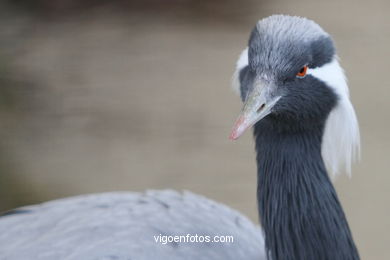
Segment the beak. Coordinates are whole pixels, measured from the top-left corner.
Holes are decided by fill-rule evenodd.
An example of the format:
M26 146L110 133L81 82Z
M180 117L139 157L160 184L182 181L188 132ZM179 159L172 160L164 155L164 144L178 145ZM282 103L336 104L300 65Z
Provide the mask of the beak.
M249 128L269 114L271 113L271 109L277 102L281 96L271 98L270 94L272 86L266 84L262 82L257 82L252 90L247 97L245 101L244 106L241 113L235 123L232 131L229 138L232 140L236 140L238 138Z

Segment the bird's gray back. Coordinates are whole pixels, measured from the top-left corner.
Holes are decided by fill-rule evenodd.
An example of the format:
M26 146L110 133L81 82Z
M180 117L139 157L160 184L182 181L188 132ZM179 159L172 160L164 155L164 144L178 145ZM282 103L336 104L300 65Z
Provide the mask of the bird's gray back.
M128 192L87 195L57 200L34 206L23 208L18 212L0 217L0 260L17 260L33 259L40 260L77 260L106 260L187 259L265 259L264 252L264 244L260 229L239 213L225 206L189 192L180 193L173 191L149 191L145 193L132 193ZM234 240L230 243L174 243L163 244L154 240L164 236L185 236L188 234L201 236L232 236Z

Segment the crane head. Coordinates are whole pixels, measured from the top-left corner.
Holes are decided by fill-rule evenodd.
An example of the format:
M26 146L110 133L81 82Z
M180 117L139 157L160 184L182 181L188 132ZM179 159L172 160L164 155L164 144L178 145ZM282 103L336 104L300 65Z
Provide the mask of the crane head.
M325 162L332 172L336 173L343 164L349 173L351 161L358 156L360 139L359 130L355 113L349 97L349 92L344 73L339 63L332 38L316 23L306 18L282 15L273 15L258 22L251 33L247 48L243 51L238 61L233 80L233 87L237 89L244 103L243 108L234 126L230 136L231 139L237 139L249 128L257 123L265 121L277 131L288 132L309 129L315 127L323 128L322 152Z

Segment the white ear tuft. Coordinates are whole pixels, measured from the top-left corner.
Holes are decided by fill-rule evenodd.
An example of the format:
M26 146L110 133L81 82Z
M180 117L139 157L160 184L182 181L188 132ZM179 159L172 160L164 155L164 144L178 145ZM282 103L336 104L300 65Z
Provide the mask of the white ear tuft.
M238 94L240 94L240 89L239 74L241 70L242 69L248 65L248 48L245 48L241 53L238 60L237 59L236 68L232 78L232 87L234 91Z
M350 177L351 173L351 163L360 158L360 136L358 123L354 109L349 98L349 92L347 82L343 71L336 56L331 62L318 68L308 70L308 74L310 74L324 82L329 86L332 87L339 98L337 105L329 115L326 124L322 142L322 155L325 163L332 177L334 177L342 171L345 171Z

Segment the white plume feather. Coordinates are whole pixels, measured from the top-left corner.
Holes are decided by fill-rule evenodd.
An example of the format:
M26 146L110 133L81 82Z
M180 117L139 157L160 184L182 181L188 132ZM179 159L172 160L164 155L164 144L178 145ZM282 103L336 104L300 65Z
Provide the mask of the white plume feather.
M236 64L236 68L232 78L232 87L234 91L238 94L240 94L240 89L239 74L242 69L246 66L248 65L248 47L242 51Z
M360 136L357 118L353 107L350 101L349 92L346 78L336 56L331 62L318 68L308 70L308 74L310 74L322 81L334 89L339 98L337 105L331 112L327 120L323 137L322 146L322 155L325 163L333 178L334 177L344 170L350 177L351 171L351 163L360 158Z

